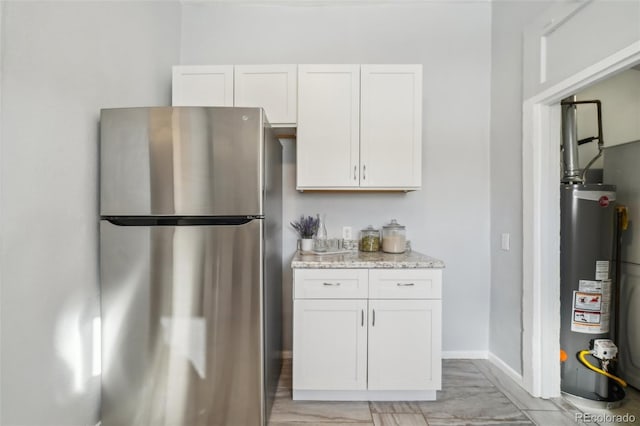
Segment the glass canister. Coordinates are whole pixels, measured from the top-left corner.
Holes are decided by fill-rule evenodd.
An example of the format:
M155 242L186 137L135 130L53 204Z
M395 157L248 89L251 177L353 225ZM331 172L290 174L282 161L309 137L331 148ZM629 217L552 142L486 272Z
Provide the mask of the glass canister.
M398 224L397 219L392 219L390 223L382 227L382 251L389 253L404 253L406 249L406 231L405 226Z
M359 247L360 251L367 252L374 252L379 251L380 247L380 233L378 229L373 228L370 224L367 228L361 230L360 239L360 243Z

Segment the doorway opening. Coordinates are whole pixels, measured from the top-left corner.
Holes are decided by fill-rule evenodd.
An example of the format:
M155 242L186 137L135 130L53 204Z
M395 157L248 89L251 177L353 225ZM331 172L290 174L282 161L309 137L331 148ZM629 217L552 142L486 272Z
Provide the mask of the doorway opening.
M560 396L559 336L560 332L560 193L559 184L560 180L561 104L562 99L580 92L595 84L638 65L640 61L640 43L617 53L527 100L523 104L523 349L523 385L532 395L545 398Z
M640 70L631 68L592 85L562 101L562 150L560 200L561 223L560 228L560 317L561 389L565 397L578 405L604 409L619 406L624 398L626 383L621 377L640 378L640 369L634 366L633 359L639 359L636 348L640 343L628 326L635 310L640 309L640 291L635 301L635 286L640 285L629 268L640 265L640 237L634 228L627 231L629 204L640 204L640 174L635 166L630 167L629 158L635 158L634 165L640 161ZM622 196L617 198L617 186Z

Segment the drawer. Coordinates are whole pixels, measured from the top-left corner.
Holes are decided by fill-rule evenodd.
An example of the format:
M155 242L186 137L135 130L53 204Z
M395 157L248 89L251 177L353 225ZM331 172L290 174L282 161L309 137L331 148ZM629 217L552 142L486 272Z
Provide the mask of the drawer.
M368 270L364 269L294 269L294 290L293 294L295 299L366 299L368 295Z
M438 269L371 269L369 273L369 299L441 299L442 285L442 270Z

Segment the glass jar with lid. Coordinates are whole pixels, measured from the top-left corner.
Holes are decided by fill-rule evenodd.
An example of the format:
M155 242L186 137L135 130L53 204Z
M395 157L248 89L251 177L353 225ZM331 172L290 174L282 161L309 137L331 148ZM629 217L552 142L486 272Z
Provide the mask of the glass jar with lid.
M404 253L406 249L406 231L405 226L399 224L396 219L392 219L390 223L382 227L382 250L387 253Z
M359 247L360 251L367 252L374 252L379 251L380 247L380 233L378 229L373 228L370 224L367 228L361 230L360 237L360 242Z

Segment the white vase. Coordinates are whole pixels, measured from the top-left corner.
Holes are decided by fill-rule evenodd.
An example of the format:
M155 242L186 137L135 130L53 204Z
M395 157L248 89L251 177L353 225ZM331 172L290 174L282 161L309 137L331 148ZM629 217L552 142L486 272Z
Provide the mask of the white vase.
M306 252L311 252L313 248L313 239L311 238L303 238L299 241L301 241L300 246L301 251Z

